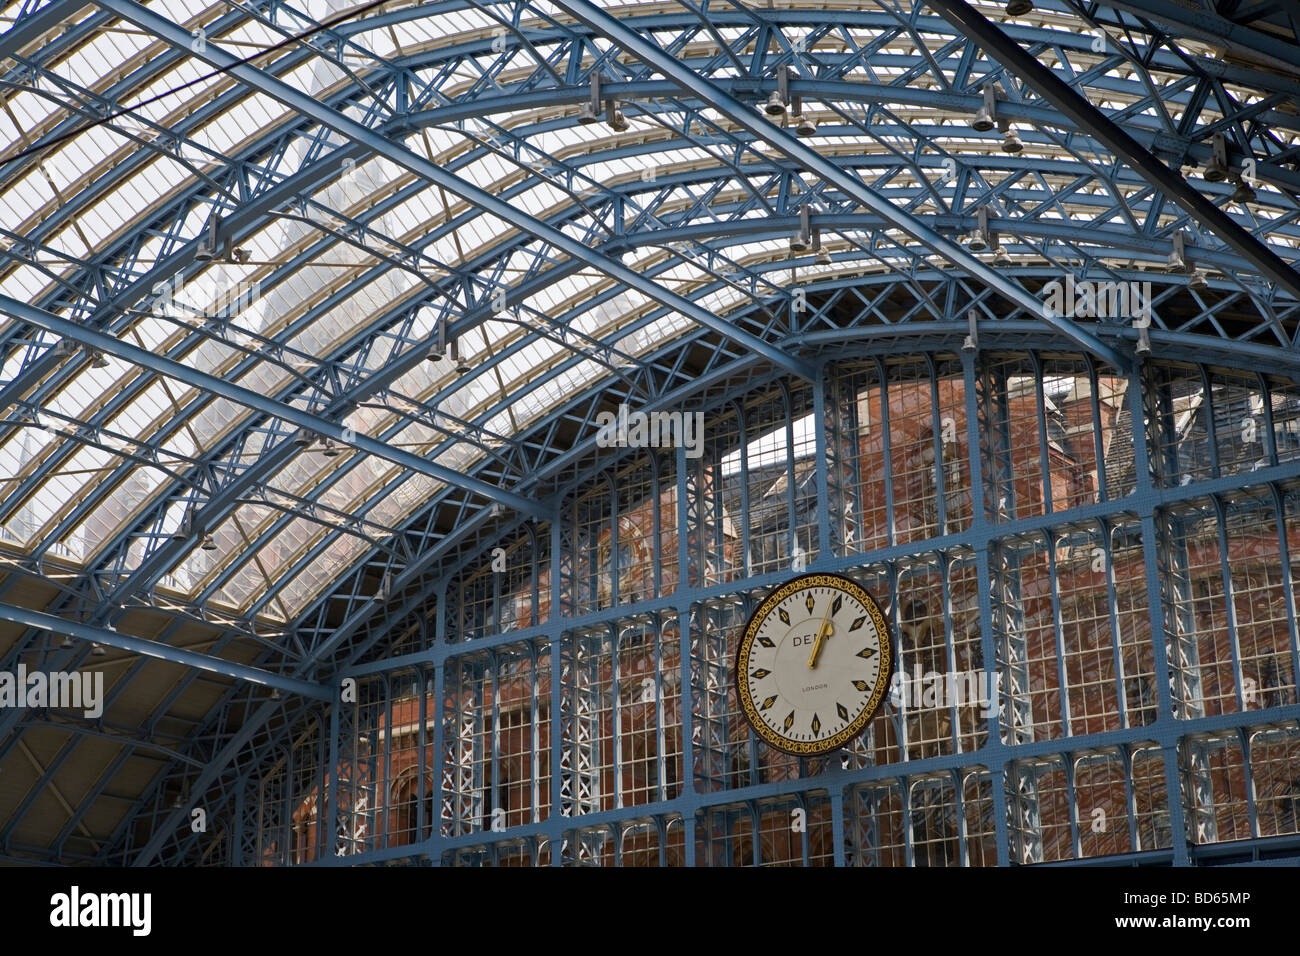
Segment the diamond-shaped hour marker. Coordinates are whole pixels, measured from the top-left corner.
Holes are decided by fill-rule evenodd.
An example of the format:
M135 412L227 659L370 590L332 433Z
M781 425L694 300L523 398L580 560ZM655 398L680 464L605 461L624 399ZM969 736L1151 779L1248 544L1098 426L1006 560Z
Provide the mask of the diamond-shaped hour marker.
M815 606L815 599L811 592L806 596L805 605L809 614L811 615Z

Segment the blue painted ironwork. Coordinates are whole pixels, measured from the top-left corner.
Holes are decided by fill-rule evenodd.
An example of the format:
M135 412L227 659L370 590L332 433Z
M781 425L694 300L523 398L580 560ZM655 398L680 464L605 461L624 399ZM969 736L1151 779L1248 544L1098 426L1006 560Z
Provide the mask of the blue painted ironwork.
M1038 319L1035 290L1067 269L1080 277L1139 280L1168 256L1174 233L1195 227L1100 147L1085 127L1032 96L1032 85L992 62L924 6L905 13L700 7L634 16L621 21L628 38L677 52L705 36L719 49L682 60L677 81L597 52L594 33L583 25L538 18L526 3L486 5L504 29L504 49L489 35L356 67L368 31L434 16L461 3L428 5L369 15L324 30L328 42L291 45L265 59L265 78L282 77L316 57L344 78L324 99L324 110L349 110L369 136L336 147L308 113L251 139L88 256L53 240L155 155L202 148L194 133L247 96L241 83L216 97L165 133L111 118L136 143L83 187L3 234L0 273L33 268L48 280L35 307L104 339L126 342L156 283L201 276L194 223L224 209L236 244L279 218L331 215L321 237L261 274L272 288L307 272L334 248L363 250L376 262L243 355L228 382L259 366L316 365L273 399L337 421L341 414L398 399L406 404L380 443L417 421L439 433L427 460L460 446L476 448L467 478L498 494L505 488L538 497L543 522L561 512L565 495L614 462L593 446L594 415L613 401L646 409L745 401L773 375L752 342L797 357L804 375L827 357L864 350L876 359L957 349L975 308L985 348L1069 346ZM459 570L525 525L477 506L455 486L393 525L367 519L371 503L360 507L356 522L315 502L361 463L352 455L311 491L285 491L275 479L295 459L288 433L265 410L247 417L211 447L176 460L163 486L62 584L58 613L77 611L94 627L121 617L120 608L164 608L184 622L209 622L225 631L212 653L238 637L262 648L258 666L286 679L325 680L352 661L371 659ZM468 149L446 167L454 172L495 155L523 176L498 194L507 203L541 181L557 183L566 198L537 220L593 248L601 259L650 244L666 247L643 281L686 268L700 280L677 305L733 288L742 307L639 356L618 353L625 325L603 339L564 342L573 354L527 386L539 392L566 371L594 361L607 375L550 407L518 433L491 434L493 419L529 392L506 393L458 422L436 411L458 388L493 374L536 341L553 341L587 309L614 302L625 282L596 287L558 316L525 304L521 335L459 382L430 396L399 396L392 383L421 360L420 308L451 319L458 334L495 321L486 301L503 289L513 306L580 273L580 262L521 231L458 264L438 262L427 250L480 216L474 209L421 224L425 240L386 235L381 214L425 184L402 172L391 196L355 216L332 208L320 193L348 164L376 153L389 155L418 130L457 130ZM1053 50L1054 75L1079 92L1098 91L1107 117L1172 167L1207 162L1211 135L1226 132L1228 163L1257 162L1258 181L1276 187L1230 216L1282 256L1298 234L1293 156L1268 134L1285 127L1298 88L1284 77L1185 51L1173 55L1179 36L1213 39L1237 52L1294 57L1285 39L1293 26L1263 7L1234 23L1212 13L1191 17L1161 0L1039 6L1109 29L1104 55L1078 64L1093 52L1087 31L1008 23L1004 33L1034 54ZM197 797L195 765L221 755L207 788L233 795L234 819L243 821L284 778L263 774L270 754L303 766L283 734L302 725L300 701L254 710L250 732L232 747L229 716L249 702L236 688L210 714L190 751L159 777L155 792L119 829L107 852L114 859L261 859L256 827L240 823L226 834L226 851L174 828L178 793ZM1188 277L1158 274L1152 340L1160 360L1219 361L1291 377L1300 309L1247 259L1206 235L1192 245L1194 264L1223 270L1206 293L1188 290ZM108 501L115 484L155 463L208 399L200 394L155 434L125 437L113 427L116 412L158 380L152 369L79 422L57 418L60 443L23 475L0 510L12 514L83 448L115 455L114 470L67 510L29 554L16 555L10 595L22 575L42 576L59 541ZM92 11L42 49L30 44L53 21L49 6L26 12L2 43L10 88L37 91L63 111L44 127L42 143L111 113L187 58L185 45L168 49L96 90L47 68L114 20L105 10ZM55 360L50 340L20 320L0 330L0 347L18 374L0 384L0 442L41 416L85 367L86 356ZM928 832L945 800L959 811L962 833L987 813L1001 859L1007 859L1006 796L995 760L972 779L993 781L972 791L954 763L949 783L923 776L939 765L910 766L901 784L910 831ZM197 537L173 541L169 522L179 506L214 527L247 502L274 502L280 513L256 529L246 556L229 560L191 596L167 591L165 579L197 544ZM790 155L817 161L760 119L736 130L711 123L705 102L679 80L726 97L734 117L777 90L776 70L795 68L789 91L815 107L835 160L817 163L823 182L809 182ZM989 210L1017 264L992 276L1015 305L962 273L935 269L920 250L890 242L900 219L947 244ZM756 828L768 806L697 798L688 772L685 793L655 812L660 854L682 832L686 859L695 859L697 833L740 847L745 826ZM593 73L637 123L657 124L658 142L612 137L584 156L559 158L537 145L573 118L560 114L584 101ZM1134 511L1141 518L1148 595L1164 594L1178 614L1190 599L1178 583L1178 518L1167 507L1187 499L1138 476ZM438 273L411 299L390 302L326 355L305 355L293 340L348 295L422 268ZM533 858L560 863L569 853L627 861L637 854L628 814L588 814L581 826L557 821L525 834ZM934 122L923 111L974 114L985 83L999 84L998 115L1019 125L1028 150L1051 154L1023 158L952 149L952 120ZM242 611L221 607L214 599L245 565L299 517L317 522L324 532ZM341 536L362 536L363 552L291 620L267 621L280 584L321 558ZM808 256L753 258L751 243L785 241L798 227L801 206L832 246L832 263L851 271L856 265L891 273L825 276ZM706 150L710 168L674 168L650 180L604 183L592 171L617 160L643 161L662 149ZM818 434L820 499L854 499L851 441ZM881 795L832 787L829 812L835 834L882 833L860 808L884 806ZM1273 398L1266 398L1267 465L1249 477L1267 487L1285 517L1291 461L1278 453ZM221 12L208 35L219 36L251 20L283 30L320 26L287 6ZM839 507L810 515L820 567L848 547ZM1113 366L1128 361L1134 332L1118 324L1062 328L1085 332ZM1023 519L983 528L974 543L940 534L938 547L974 546L982 566L1003 545L994 535L1047 528ZM0 666L34 652L68 668L85 664L84 652L44 647L38 630L28 631ZM1243 474L1219 472L1190 488L1218 496L1221 541ZM1203 692L1188 678L1197 665L1170 645L1168 667L1177 676L1165 715ZM684 629L701 604L730 593L698 580L670 602ZM166 359L179 363L204 342L220 341L211 329L179 327ZM557 675L571 638L551 629L552 712L567 706ZM741 801L798 793L806 811L820 804L805 797L813 779L735 794ZM1173 793L1179 742L1168 725L1155 738ZM64 860L91 858L78 849L80 812L62 828L56 851ZM0 189L34 169L34 156L0 159ZM678 567L718 550L719 531L698 535ZM23 808L4 829L7 854L41 852L21 844ZM1065 509L1051 518L1105 522L1113 505ZM896 52L895 39L925 35L945 38L922 54ZM850 414L819 369L817 407ZM285 805L270 812L281 850L292 835ZM913 555L916 543L893 539L872 561ZM10 752L19 715L0 721L0 757ZM471 859L483 835L438 844ZM1231 185L1198 183L1197 188L1226 208ZM397 490L419 466L389 476L372 500ZM862 81L873 64L904 72L886 82ZM438 643L457 635L438 599ZM389 368L367 368L367 357L392 344ZM1225 83L1258 91L1248 105L1225 93ZM806 313L791 314L797 287L815 300ZM758 779L753 742L734 748ZM818 38L843 39L842 50L808 52ZM1182 862L1205 850L1176 843L1168 853ZM634 325L645 329L668 312L652 307ZM553 564L553 606L561 606L560 564ZM1141 750L1121 754L1130 771L1148 759ZM48 776L73 753L75 737L47 769ZM764 140L779 139L786 158L768 155ZM1261 752L1242 728L1241 753ZM879 196L875 212L859 208L862 196ZM1247 806L1252 833L1265 810ZM569 780L552 767L553 794ZM716 333L743 332L742 348ZM1040 406L1040 458L1048 455ZM471 69L481 80L453 88ZM1233 652L1238 683L1243 677L1241 654Z
M254 683L320 700L332 700L333 696L328 688L308 682L289 678L253 667L159 642L142 639L107 628L93 627L40 612L0 603L0 619L57 634L64 634L89 643L115 647L136 654L172 662L200 670Z

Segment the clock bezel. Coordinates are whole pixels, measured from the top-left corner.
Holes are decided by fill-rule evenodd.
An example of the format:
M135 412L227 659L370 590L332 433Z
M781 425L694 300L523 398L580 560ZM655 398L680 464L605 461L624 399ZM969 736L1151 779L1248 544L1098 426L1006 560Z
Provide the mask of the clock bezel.
M866 589L856 581L843 575L827 572L811 572L796 576L770 592L750 616L736 651L733 670L733 681L741 711L750 726L763 742L779 751L796 756L822 756L840 749L863 732L877 713L887 691L895 664L894 641L892 631L879 605ZM777 606L792 594L804 589L818 586L831 587L846 593L862 604L874 623L881 638L881 663L878 680L864 709L845 729L822 741L808 742L787 739L768 726L760 717L743 676L748 671L741 663L748 655L762 623L775 612Z

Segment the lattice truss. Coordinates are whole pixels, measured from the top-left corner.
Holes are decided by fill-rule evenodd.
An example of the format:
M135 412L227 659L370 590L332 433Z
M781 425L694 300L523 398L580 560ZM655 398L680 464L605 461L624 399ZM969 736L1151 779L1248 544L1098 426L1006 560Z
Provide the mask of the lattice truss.
M1006 44L976 43L954 4L632 3L603 10L585 3L100 3L0 7L0 351L0 557L4 570L0 671L113 666L104 717L0 709L4 853L69 861L306 862L336 855L457 862L980 862L1155 851L1294 832L1286 709L1295 705L1295 628L1289 560L1297 307L1297 24L1268 5L1050 2L1017 19L981 2ZM1001 723L968 713L893 713L835 767L788 766L745 737L728 698L729 650L755 588L810 567L852 568L874 583L923 667L1005 669ZM1129 320L1042 318L1042 286L1070 274L1077 281L1152 281L1152 364L1135 372ZM596 446L596 414L619 405L708 412L707 454L634 456ZM1089 838L1086 794L1115 771L1127 844ZM1274 533L1257 567L1227 560L1257 517ZM1041 75L1015 67L1015 46L1092 110L1064 110ZM1087 759L1049 741L1086 732L1116 735ZM1185 179L1202 203L1175 202L1154 169ZM1262 700L1280 725L1262 730L1242 716ZM976 363L958 348L974 320L983 350ZM620 822L586 827L575 818L612 809ZM990 103L997 119L982 133L970 121ZM352 673L358 696L342 705L337 684ZM1172 721L1210 720L1194 741ZM904 777L879 767L924 760Z

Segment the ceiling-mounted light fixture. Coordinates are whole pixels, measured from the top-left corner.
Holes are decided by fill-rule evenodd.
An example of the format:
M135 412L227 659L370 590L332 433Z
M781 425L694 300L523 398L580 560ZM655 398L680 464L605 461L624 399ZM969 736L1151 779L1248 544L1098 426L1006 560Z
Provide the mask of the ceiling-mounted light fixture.
M816 254L815 259L816 264L826 266L832 264L832 259L828 248L823 245L820 229L814 229L812 236L812 247Z
M588 125L599 123L602 111L601 86L601 79L599 74L593 71L590 80L590 99L582 105L577 119L581 124Z
M976 225L967 238L967 248L973 252L981 252L996 245L992 240L989 222L989 211L987 206L982 206L977 210L976 219Z
M799 228L795 235L791 237L789 245L791 252L801 253L809 250L812 246L811 210L809 206L805 205L800 209L800 223Z
M1233 180L1235 188L1230 200L1238 203L1245 204L1254 202L1257 197L1256 192L1248 182L1239 174L1234 174Z
M1226 149L1226 139L1222 133L1214 133L1211 140L1211 157L1205 166L1204 177L1208 182L1220 182L1227 178L1229 172Z
M1004 139L1001 145L1002 150L1007 153L1013 155L1020 153L1023 149L1023 144L1015 129L1008 123L1003 123L1002 130L1004 134Z
M1031 0L1009 0L1005 8L1005 12L1008 17L1022 17L1031 12L1034 8Z
M963 351L972 353L978 351L979 345L978 329L977 325L978 317L978 312L974 309L970 309L967 314L968 322L968 334L965 336L962 347Z
M110 365L103 352L98 349L92 348L88 350L92 369L102 369L106 368Z
M629 128L629 124L615 97L604 97L602 90L602 79L598 73L593 72L590 77L589 98L581 107L578 116L579 123L586 125L599 123L603 111L605 122L616 132L623 132Z
M326 437L323 442L322 454L326 457L336 457L341 454L341 450L332 439Z
M1208 282L1206 272L1199 268L1194 268L1190 274L1189 283L1189 288L1196 291L1202 291L1208 289Z
M206 228L199 241L195 254L196 261L209 262L218 259L231 259L231 241L222 234L223 217L219 214L214 212L209 218Z
M201 550L210 552L217 550L217 546L213 537L211 534L205 534L202 539L201 546Z
M436 362L444 358L447 352L447 318L441 318L436 320L434 334L425 357L428 362Z
M611 98L606 101L606 120L611 129L616 132L625 132L629 127L629 122L615 99Z
M182 518L181 522L171 536L173 541L184 541L189 539L194 533L194 524L192 516L187 512Z
M983 90L983 102L971 123L973 129L980 132L987 132L993 130L996 124L996 101L995 90L992 84L987 84Z
M317 437L315 433L309 429L304 428L300 428L296 433L293 439L294 444L298 446L303 447L310 445Z
M1146 325L1139 328L1138 339L1135 349L1135 353L1140 357L1145 357L1151 354L1151 347L1149 329Z
M779 117L785 114L789 100L789 81L790 77L789 68L785 66L780 66L777 71L777 89L771 93L764 107L764 112L771 117Z
M1180 271L1187 271L1188 265L1185 253L1185 236L1181 231L1173 235L1173 246L1168 258L1167 263L1170 268Z
M466 360L463 359L460 352L458 339L452 339L450 343L450 349L451 357L455 365L455 369L458 374L464 374L471 371L471 367Z
M817 123L809 116L804 113L801 96L795 95L792 98L792 118L795 123L796 136L807 138L815 135L817 131Z
M992 242L992 246L994 250L994 256L993 261L994 265L1001 267L1011 266L1013 262L1008 250L1000 241L1000 237L994 232Z

